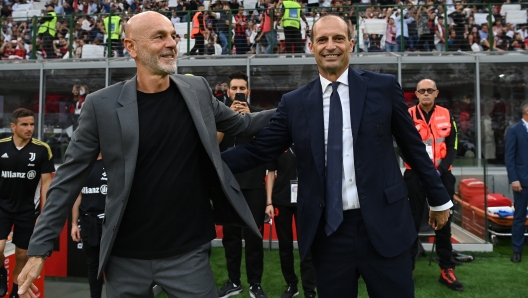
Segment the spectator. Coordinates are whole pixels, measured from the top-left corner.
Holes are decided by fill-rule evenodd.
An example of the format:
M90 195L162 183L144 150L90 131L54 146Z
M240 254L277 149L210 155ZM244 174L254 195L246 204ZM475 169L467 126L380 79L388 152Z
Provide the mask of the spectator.
M0 15L3 19L4 18L8 17L12 15L12 11L13 11L10 5L6 5L4 4L1 9L0 11Z
M474 23L474 16L470 16L468 20L468 24L466 25L468 33L469 32L471 32L475 27L478 30L480 26L478 26L478 25Z
M240 7L238 10L238 14L234 16L235 22L236 22L235 27L234 43L236 48L236 54L245 54L248 50L248 43L245 31L245 29L247 26L247 19L244 15L244 8ZM237 0L232 0L235 1Z
M496 18L495 21L495 23L492 29L493 31L494 36L497 36L501 31L502 33L503 28L502 23L502 19L500 18Z
M437 19L437 24L436 24L434 40L435 46L437 52L444 52L445 50L445 39L446 37L444 24L444 20L443 16L439 15Z
M407 44L409 36L408 24L412 23L414 20L413 16L408 13L414 11L414 7L410 7L409 9L405 8L401 14L399 8L391 17L393 18L396 29L396 39L398 51L403 51L407 48ZM402 48L401 41L402 29L401 20L402 14L404 18L403 23L403 29L404 43Z
M264 35L266 40L267 46L264 54L273 54L273 50L277 42L276 35L276 31L272 30L275 26L272 22L271 15L271 11L277 7L279 1L275 0L265 0L264 7L268 8L262 12L263 18L261 25L261 33L259 37L256 38L258 42Z
M230 9L228 4L223 4L223 10L220 14L217 24L218 28L218 37L221 43L222 49L222 55L227 54L229 31L231 30L231 26L234 27L236 22L232 16L230 16Z
M394 19L392 18L388 18L388 23L386 28L385 41L385 51L388 52L397 52L399 51L396 40L396 27L394 24Z
M430 51L434 43L434 22L436 15L434 11L435 9L433 5L435 0L427 0L427 5L421 6L418 8L417 17L418 17L417 24L417 29L419 38L422 45L423 50Z
M248 23L248 27L246 30L246 35L248 40L249 48L248 54L252 54L256 53L256 49L257 45L256 38L258 34L257 29L257 24L254 23L256 22L250 21Z
M85 43L83 39L80 39L76 41L77 47L76 45L75 52L75 57L78 58L82 58L82 49Z
M509 49L511 51L519 51L524 50L526 49L526 45L524 40L522 37L521 33L515 33Z
M475 41L474 37L475 36L470 34L470 35L467 36L467 43L464 44L462 48L464 52L465 51L470 51L477 52L482 51L482 49L480 45Z
M172 22L174 26L178 23L180 23L181 18L177 15L177 12L173 11L172 13L171 22Z
M527 38L528 36L528 26L526 25L522 25L517 31L517 33L520 33L523 40Z
M459 50L464 42L464 34L466 31L466 26L465 19L467 14L460 0L456 0L455 11L450 14L450 16L453 21L453 30L456 32L455 39L450 47L450 51L454 51Z
M66 15L70 15L75 13L74 9L73 8L67 1L63 1L63 13Z
M67 40L63 37L62 36L59 40L55 40L53 43L53 48L55 53L55 57L57 58L61 58L65 56L65 55L69 55L69 46ZM52 57L48 57L48 59L50 58Z
M10 42L12 41L5 41L0 48L0 54L2 54L2 60L7 60L12 58L9 57L15 54L14 44L16 44L16 41Z
M456 32L457 31L451 30L449 33L448 41L448 45L449 51L454 51L458 50L459 46L455 44Z
M505 34L503 34L511 39L513 39L514 35L515 32L513 27L511 23L507 23L503 30Z
M231 2L229 2L230 9L233 10L238 10L241 6L238 2L238 0L231 0Z

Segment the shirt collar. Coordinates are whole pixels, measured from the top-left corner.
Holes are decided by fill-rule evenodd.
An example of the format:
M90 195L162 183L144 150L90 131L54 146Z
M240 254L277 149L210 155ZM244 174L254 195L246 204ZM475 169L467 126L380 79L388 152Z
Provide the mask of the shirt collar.
M521 119L528 128L528 121L524 120L524 118L521 118Z
M347 86L349 85L348 82L348 74L349 68L347 68L343 74L337 79L337 82L339 82ZM321 85L323 92L324 93L329 84L333 83L332 82L325 78L320 74L319 73Z

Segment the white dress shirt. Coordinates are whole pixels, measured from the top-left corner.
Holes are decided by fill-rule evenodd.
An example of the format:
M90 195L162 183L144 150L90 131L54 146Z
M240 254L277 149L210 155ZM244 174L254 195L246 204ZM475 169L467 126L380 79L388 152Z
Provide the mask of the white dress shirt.
M337 90L339 94L342 106L343 120L343 163L342 186L342 194L343 210L356 209L360 208L359 199L356 182L354 162L353 139L350 112L350 105L348 77L348 69L336 80L340 83ZM320 75L320 79L323 92L323 104L324 126L325 160L326 165L326 156L328 137L329 114L330 108L330 99L332 92L331 82Z

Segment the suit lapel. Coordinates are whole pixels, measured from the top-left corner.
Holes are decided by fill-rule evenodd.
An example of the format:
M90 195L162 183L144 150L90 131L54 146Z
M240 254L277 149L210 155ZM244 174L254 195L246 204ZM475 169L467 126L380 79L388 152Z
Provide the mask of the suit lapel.
M528 142L528 131L524 124L522 118L519 124L520 126L521 133L526 139Z
M137 98L136 75L131 80L127 81L124 85L120 95L119 94L118 102L122 107L117 109L117 113L121 127L122 149L125 160L124 164L125 170L125 189L130 188L135 170L139 143L139 124Z
M311 88L302 96L308 99L307 100L304 106L306 114L306 119L309 119L310 131L310 137L312 150L315 164L322 182L324 183L325 179L325 158L324 135L323 101L321 83L319 77L316 80L312 81Z
M362 114L366 97L366 93L368 82L368 78L364 77L360 74L364 73L360 70L356 70L350 66L348 74L349 90L350 108L350 112L353 135L353 146L355 147L358 136L358 132L361 121Z

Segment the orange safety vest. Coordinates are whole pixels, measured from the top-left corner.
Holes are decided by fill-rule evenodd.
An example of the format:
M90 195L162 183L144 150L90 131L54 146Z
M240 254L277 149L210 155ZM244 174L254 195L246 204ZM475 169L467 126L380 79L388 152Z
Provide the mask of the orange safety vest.
M422 140L426 146L430 146L428 153L436 168L438 168L442 160L447 156L447 147L445 141L446 137L450 136L452 126L450 116L448 109L439 106L435 106L429 122L427 123L420 108L417 105L408 109L408 110L412 117L414 124L420 135ZM405 165L406 169L412 169L406 162ZM421 119L417 119L417 113L420 113ZM447 169L451 171L452 165Z
M191 33L191 38L195 38L195 34L200 34L204 35L204 32L200 29L199 20L199 15L203 13L200 11L198 11L193 17L192 23L193 25ZM203 22L203 28L206 28L206 22L205 17L204 15Z

